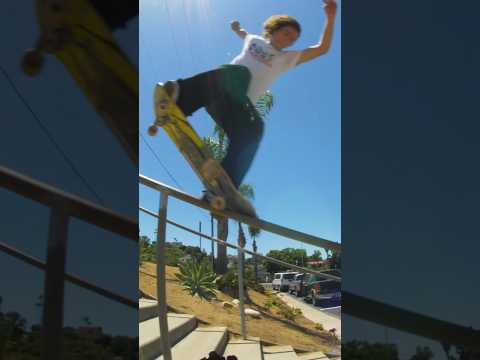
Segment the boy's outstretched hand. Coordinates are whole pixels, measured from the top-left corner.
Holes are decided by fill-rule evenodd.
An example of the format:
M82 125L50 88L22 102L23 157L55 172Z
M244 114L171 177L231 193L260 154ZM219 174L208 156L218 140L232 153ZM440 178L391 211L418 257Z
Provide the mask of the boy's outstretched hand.
M241 27L239 21L235 20L230 23L231 27L231 28L239 37L243 39L247 36L247 32L243 29Z
M240 25L239 21L235 20L231 22L231 28L233 31L238 32L240 29Z
M318 44L312 46L301 51L301 55L298 61L297 60L297 65L301 64L316 58L328 52L332 42L333 30L337 8L337 4L335 0L323 0L324 4L323 6L326 16L326 23L324 31Z
M323 0L323 1L325 5L323 6L324 8L325 14L326 12L327 17L335 17L337 8L337 5L335 0Z

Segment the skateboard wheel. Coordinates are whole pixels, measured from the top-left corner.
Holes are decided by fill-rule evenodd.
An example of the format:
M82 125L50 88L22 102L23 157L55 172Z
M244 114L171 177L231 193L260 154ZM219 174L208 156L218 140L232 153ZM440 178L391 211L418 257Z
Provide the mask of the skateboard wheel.
M148 130L148 134L151 136L155 136L157 134L158 130L158 129L156 125L153 125L149 126Z
M211 206L216 210L221 210L225 209L226 205L226 202L224 198L219 196L213 196L210 201Z
M30 49L25 52L22 61L21 66L24 73L29 76L36 76L41 70L43 68L44 60L43 54L37 49Z

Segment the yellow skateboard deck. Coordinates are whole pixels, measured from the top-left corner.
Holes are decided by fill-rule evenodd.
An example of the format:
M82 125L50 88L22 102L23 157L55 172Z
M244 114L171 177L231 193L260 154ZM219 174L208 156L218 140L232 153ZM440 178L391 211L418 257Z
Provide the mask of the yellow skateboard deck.
M207 190L207 200L214 210L222 210L228 208L234 211L250 216L256 217L255 211L252 205L240 195L229 177L223 168L213 156L209 148L198 135L189 123L183 113L170 98L161 84L157 84L155 88L154 97L154 109L156 117L154 124L150 126L148 132L153 137L157 132L158 127L162 127L170 138L175 144L200 179Z
M87 0L35 0L36 13L40 31L40 35L34 48L27 51L22 61L22 67L25 73L31 76L35 76L40 73L44 60L44 54L52 54L61 61L84 93L120 141L132 160L138 164L138 71L115 42L110 30L101 17Z

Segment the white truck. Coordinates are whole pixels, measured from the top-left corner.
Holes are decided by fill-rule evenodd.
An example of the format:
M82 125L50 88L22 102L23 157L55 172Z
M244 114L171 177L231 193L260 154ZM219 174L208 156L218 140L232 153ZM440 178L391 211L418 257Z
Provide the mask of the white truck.
M272 282L272 287L274 290L283 291L287 291L289 288L290 284L294 279L296 274L299 274L296 272L286 272L284 273L276 273L274 274L274 278Z

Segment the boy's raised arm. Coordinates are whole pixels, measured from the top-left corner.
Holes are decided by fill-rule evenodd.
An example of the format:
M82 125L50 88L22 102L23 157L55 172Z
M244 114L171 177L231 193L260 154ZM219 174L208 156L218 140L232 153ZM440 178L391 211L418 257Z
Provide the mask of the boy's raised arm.
M324 10L327 18L325 28L320 40L318 44L315 45L303 50L297 63L297 65L311 60L315 58L328 52L331 45L333 35L333 31L336 13L337 5L335 0L324 0Z
M248 34L249 33L245 30L241 28L240 23L236 20L235 20L231 22L231 28L240 38L244 39Z

